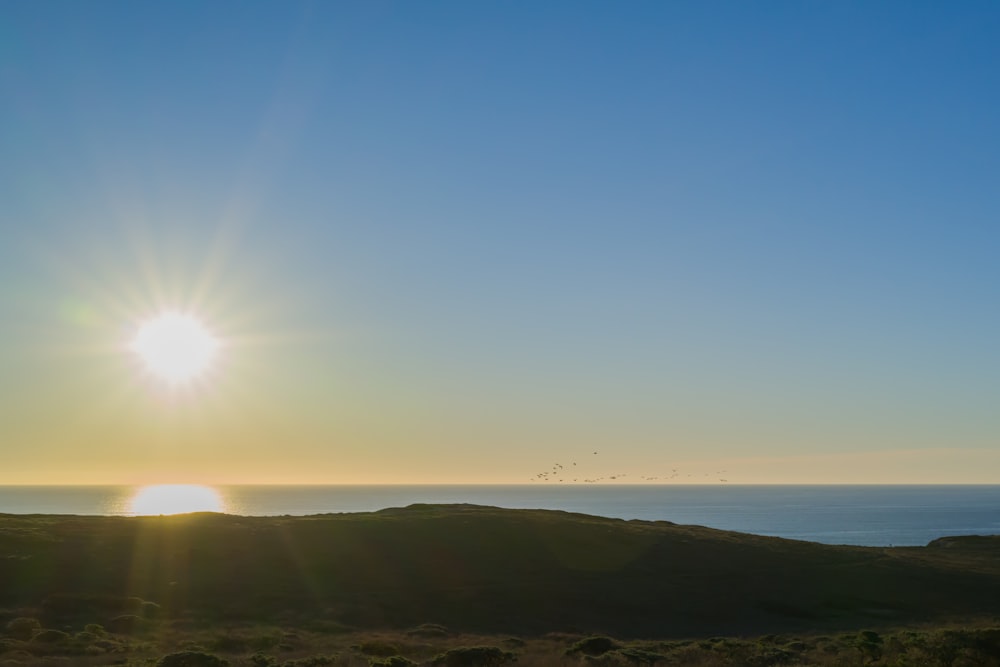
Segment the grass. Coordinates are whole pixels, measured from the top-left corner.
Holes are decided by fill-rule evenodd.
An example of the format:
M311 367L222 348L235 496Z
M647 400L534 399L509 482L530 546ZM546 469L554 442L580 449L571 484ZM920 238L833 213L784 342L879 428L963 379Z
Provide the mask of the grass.
M552 511L420 505L372 513L294 517L243 517L209 514L135 518L0 515L0 664L132 664L195 667L221 664L300 667L309 664L406 666L486 664L553 665L946 665L998 664L1000 631L994 628L1000 585L1000 538L947 538L919 548L836 547L659 522L623 521Z
M891 666L962 667L1000 665L1000 627L985 625L970 627L930 627L849 633L672 639L619 639L603 636L589 637L560 633L527 638L494 635L456 634L430 639L416 639L406 632L351 632L332 635L293 628L282 628L279 643L272 644L275 627L241 626L224 630L184 628L165 621L155 630L140 637L111 635L101 639L78 640L72 634L56 643L0 639L0 665L140 665L164 667L300 667L324 665L355 667L419 665L453 667L515 664L521 667L599 665L687 665L692 667L769 666L887 667ZM228 640L236 635L245 640L237 645Z

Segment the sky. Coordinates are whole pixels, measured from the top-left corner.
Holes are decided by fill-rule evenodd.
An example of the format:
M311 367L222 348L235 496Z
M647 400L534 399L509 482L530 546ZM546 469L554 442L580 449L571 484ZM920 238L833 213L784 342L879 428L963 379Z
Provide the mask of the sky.
M577 479L644 483L1000 483L1000 179L1000 7L990 2L499 2L40 2L0 2L0 484L199 483L554 483L538 474L575 463ZM169 387L146 372L128 345L143 322L169 309L196 315L223 343L214 366L192 383Z

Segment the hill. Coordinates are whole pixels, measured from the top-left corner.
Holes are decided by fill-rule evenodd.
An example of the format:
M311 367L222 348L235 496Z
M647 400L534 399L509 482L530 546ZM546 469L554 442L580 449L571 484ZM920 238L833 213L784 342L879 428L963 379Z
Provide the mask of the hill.
M245 517L205 513L158 517L98 517L0 514L0 608L37 610L48 621L92 620L101 623L123 614L156 614L171 618L298 622L304 619L359 628L400 628L435 622L468 632L537 634L553 631L659 637L730 635L846 629L981 617L996 613L1000 592L1000 538L947 538L916 549L832 546L659 522L617 520L555 511L506 509L465 505L418 505L369 513L284 517Z

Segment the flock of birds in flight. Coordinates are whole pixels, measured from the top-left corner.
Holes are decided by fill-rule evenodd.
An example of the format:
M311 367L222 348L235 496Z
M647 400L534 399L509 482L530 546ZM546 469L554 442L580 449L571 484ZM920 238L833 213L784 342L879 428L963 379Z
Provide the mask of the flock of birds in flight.
M555 463L551 469L540 472L528 479L532 482L584 483L592 484L604 481L624 481L630 476L626 473L607 474L597 477L583 477L578 472L578 463L573 461L568 468L559 463ZM666 482L680 478L685 479L690 478L694 479L694 473L687 473L683 474L675 468L667 474L656 476L640 475L627 481L637 479L643 482ZM719 483L727 483L729 479L717 477ZM715 472L716 476L727 473L724 469ZM703 473L699 479L710 477L710 473ZM598 455L598 451L594 451L592 455Z

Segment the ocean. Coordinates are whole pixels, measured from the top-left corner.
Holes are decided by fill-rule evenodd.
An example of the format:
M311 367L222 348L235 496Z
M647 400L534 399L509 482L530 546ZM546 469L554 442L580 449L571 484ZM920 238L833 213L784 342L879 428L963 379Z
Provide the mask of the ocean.
M171 490L167 488L166 505L141 505L142 495L163 499L156 487L106 486L0 486L0 513L34 514L126 515L207 509L242 515L298 515L369 511L418 503L468 503L503 507L554 509L622 519L659 520L822 543L874 546L920 546L942 536L974 534L1000 534L1000 485L786 486L713 485L709 486L641 486L445 485L393 486L222 486L187 488L182 495L196 500L195 506L171 505Z

